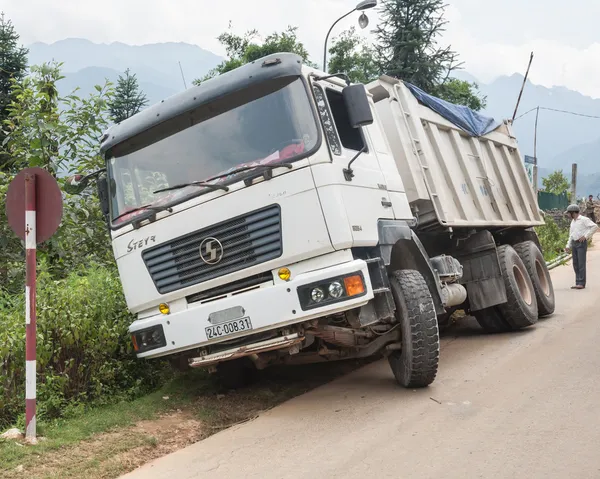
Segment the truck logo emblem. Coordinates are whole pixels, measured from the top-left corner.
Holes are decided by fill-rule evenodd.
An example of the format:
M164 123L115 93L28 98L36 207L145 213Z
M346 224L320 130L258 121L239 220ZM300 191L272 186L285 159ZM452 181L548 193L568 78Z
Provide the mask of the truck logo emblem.
M203 240L200 245L200 256L203 262L207 264L212 265L219 263L222 259L224 254L223 247L220 241L212 237L210 237Z

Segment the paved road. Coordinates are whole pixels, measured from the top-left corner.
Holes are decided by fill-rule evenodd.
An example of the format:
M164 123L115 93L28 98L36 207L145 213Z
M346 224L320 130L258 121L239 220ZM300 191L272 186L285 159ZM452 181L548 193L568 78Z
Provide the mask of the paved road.
M285 478L362 478L366 477L413 478L600 478L600 252L600 248L589 253L588 290L570 291L574 278L571 267L560 267L552 272L557 296L557 313L529 331L491 337L482 335L476 324L469 321L443 339L440 372L434 384L425 390L404 390L396 386L386 362L378 362L277 407L254 421L222 432L203 441L149 464L124 477L128 479Z

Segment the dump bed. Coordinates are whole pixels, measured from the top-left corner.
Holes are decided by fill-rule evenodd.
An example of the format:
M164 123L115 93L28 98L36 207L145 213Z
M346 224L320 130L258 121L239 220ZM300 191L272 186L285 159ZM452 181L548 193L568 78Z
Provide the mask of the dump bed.
M419 221L420 228L449 227L475 227L482 228L527 227L543 224L536 196L530 183L515 139L507 122L499 123L497 127L482 136L475 136L448 119L451 115L442 116L420 102L403 82L385 76L367 86L375 101L376 109L403 181L410 204ZM465 118L470 118L467 111Z

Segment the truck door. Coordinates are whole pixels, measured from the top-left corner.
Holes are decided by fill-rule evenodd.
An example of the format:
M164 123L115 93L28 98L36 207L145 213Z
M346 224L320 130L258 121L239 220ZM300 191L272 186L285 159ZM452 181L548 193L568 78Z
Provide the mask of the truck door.
M378 243L377 220L381 218L391 219L395 217L393 204L390 198L386 176L380 165L377 150L385 148L373 142L378 140L373 131L378 128L378 123L358 129L351 127L343 99L342 86L325 81L313 82L312 87L324 132L324 142L328 144L330 156L325 164L323 157L311 159L316 184L334 247L338 249L354 246L370 246ZM339 244L336 240L337 231L345 221L351 231L352 244ZM348 164L363 148L367 149L351 164L352 176L345 175L343 170L348 170Z

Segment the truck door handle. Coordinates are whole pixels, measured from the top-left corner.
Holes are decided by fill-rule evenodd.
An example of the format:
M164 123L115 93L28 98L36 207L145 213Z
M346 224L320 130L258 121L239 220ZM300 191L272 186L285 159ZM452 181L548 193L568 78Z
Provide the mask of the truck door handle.
M381 203L383 207L388 208L392 207L392 202L388 201L384 199L382 199Z

